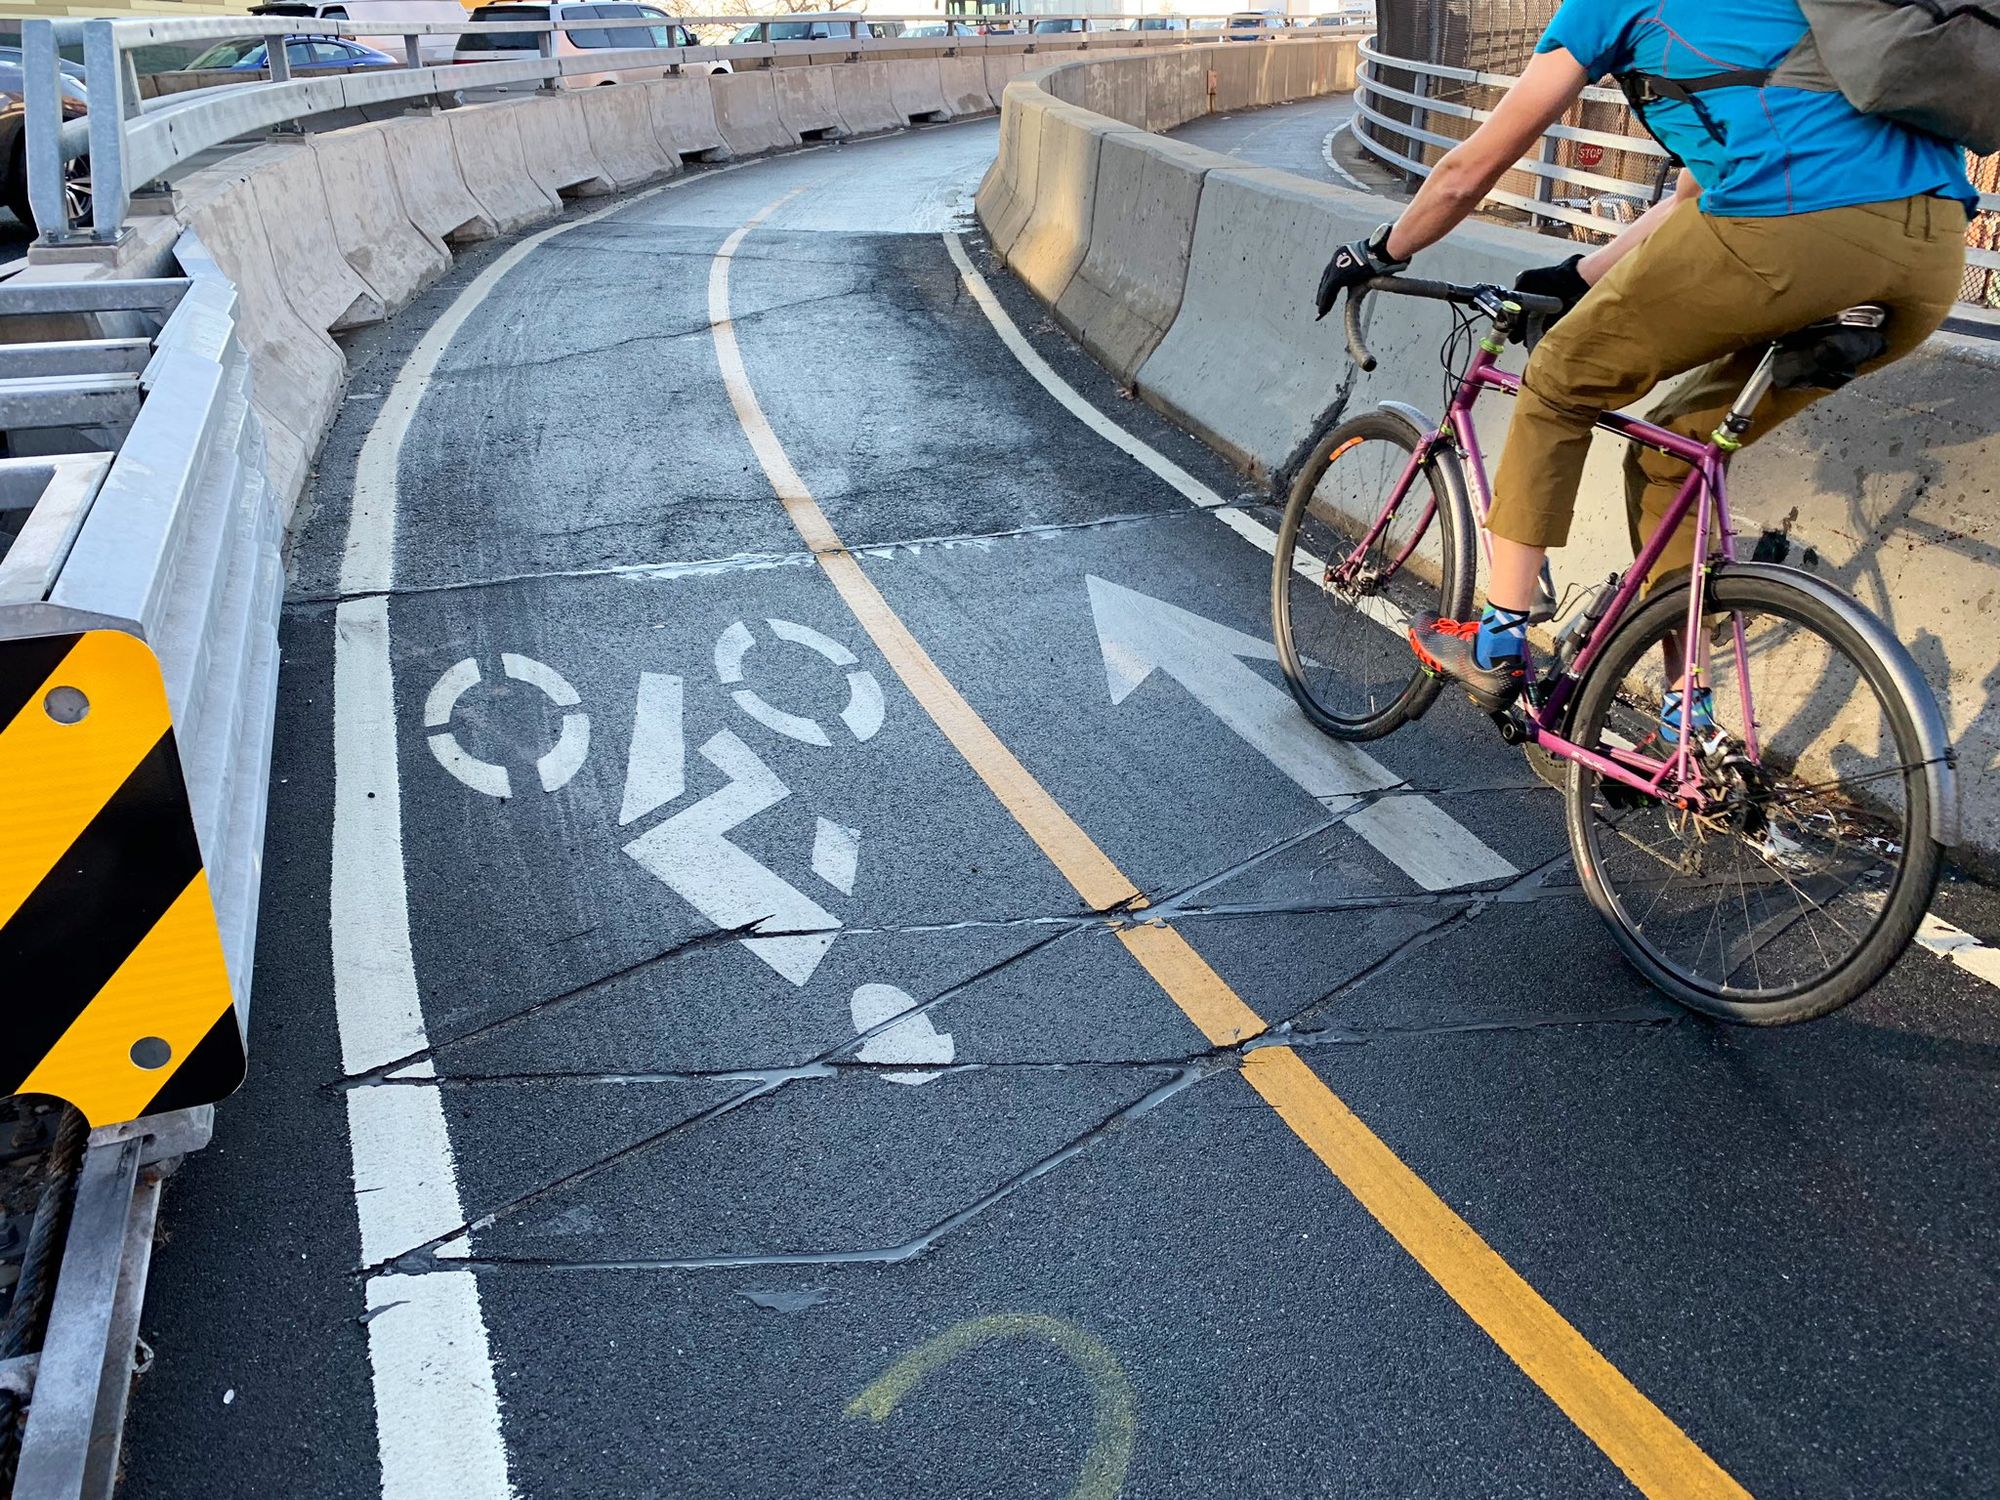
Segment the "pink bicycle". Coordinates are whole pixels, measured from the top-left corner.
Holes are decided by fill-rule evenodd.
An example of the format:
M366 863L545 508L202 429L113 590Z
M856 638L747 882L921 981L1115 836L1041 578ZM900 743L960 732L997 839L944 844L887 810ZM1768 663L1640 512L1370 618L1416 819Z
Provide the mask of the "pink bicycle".
M1863 307L1775 342L1707 443L1613 412L1599 427L1684 460L1692 469L1658 530L1628 570L1591 589L1536 657L1527 694L1494 720L1565 792L1568 839L1582 886L1632 963L1664 992L1691 1008L1735 1021L1770 1025L1822 1016L1861 995L1903 954L1928 908L1956 821L1955 763L1938 703L1909 654L1879 619L1829 581L1801 569L1737 558L1727 494L1727 466L1758 405L1777 382L1839 384L1868 353L1883 312ZM1483 392L1517 393L1520 379L1495 362L1523 319L1556 311L1555 303L1499 288L1380 277L1348 298L1346 334L1356 364L1373 370L1358 318L1365 291L1451 302L1467 339L1487 325L1461 372L1446 364L1456 383L1442 425L1395 401L1334 425L1313 442L1291 488L1277 543L1272 592L1274 637L1292 692L1313 723L1341 740L1375 739L1423 715L1443 686L1418 664L1404 636L1406 618L1424 608L1464 619L1474 602L1476 550L1491 493L1470 413ZM1671 535L1691 514L1699 569L1646 590L1645 582ZM1664 693L1711 693L1714 723L1678 735L1661 721ZM1540 620L1560 615L1551 595Z

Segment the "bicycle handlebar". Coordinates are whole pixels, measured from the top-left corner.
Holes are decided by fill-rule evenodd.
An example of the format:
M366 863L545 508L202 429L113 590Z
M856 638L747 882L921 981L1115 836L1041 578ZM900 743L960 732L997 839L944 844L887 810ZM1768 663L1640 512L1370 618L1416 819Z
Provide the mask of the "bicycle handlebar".
M1360 322L1361 307L1368 293L1381 292L1478 307L1498 317L1506 312L1508 303L1524 314L1559 315L1567 309L1561 299L1488 285L1469 286L1397 276L1380 276L1350 289L1344 312L1344 328L1350 356L1361 371L1372 372L1378 364L1365 342Z

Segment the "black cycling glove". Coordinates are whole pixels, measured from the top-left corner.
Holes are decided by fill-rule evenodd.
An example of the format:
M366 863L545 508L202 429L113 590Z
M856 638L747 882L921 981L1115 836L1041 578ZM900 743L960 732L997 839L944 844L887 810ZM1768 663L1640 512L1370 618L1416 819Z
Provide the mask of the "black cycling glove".
M1555 265L1529 269L1519 274L1514 284L1516 290L1557 299L1563 303L1562 313L1538 314L1519 320L1510 336L1513 342L1523 342L1532 348L1552 324L1577 305L1590 288L1578 269L1583 254L1579 253Z
M1316 299L1317 319L1323 319L1331 311L1341 292L1379 276L1394 274L1405 269L1410 262L1394 259L1386 246L1393 225L1385 223L1368 236L1338 249L1326 266L1319 281Z

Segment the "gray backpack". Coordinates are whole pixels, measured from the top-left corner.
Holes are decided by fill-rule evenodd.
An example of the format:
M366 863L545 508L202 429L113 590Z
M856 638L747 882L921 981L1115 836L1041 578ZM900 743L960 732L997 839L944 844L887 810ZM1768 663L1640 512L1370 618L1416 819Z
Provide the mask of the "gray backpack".
M1737 69L1679 80L1648 73L1621 74L1618 80L1643 121L1645 106L1664 98L1687 103L1718 142L1722 135L1699 96L1714 88L1779 86L1843 94L1859 111L1881 115L1964 146L1983 156L2000 150L2000 4L1990 0L1798 0L1810 26L1806 36L1774 69Z

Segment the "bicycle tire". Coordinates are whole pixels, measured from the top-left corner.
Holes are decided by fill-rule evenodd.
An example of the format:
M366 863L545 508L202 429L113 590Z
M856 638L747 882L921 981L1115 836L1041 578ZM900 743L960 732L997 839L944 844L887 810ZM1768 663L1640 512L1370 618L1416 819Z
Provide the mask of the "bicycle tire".
M1741 1025L1780 1025L1820 1018L1852 1002L1876 983L1906 952L1930 905L1943 863L1919 723L1925 713L1909 701L1903 683L1923 681L1906 662L1899 672L1847 613L1866 614L1856 601L1832 604L1818 591L1773 576L1732 574L1725 565L1710 575L1704 612L1714 614L1760 609L1796 621L1843 654L1883 709L1903 800L1901 858L1871 929L1843 962L1808 983L1760 999L1734 998L1726 987L1701 982L1662 960L1633 925L1605 877L1592 829L1592 799L1599 779L1585 767L1572 762L1565 796L1567 832L1582 886L1630 962L1651 982L1681 1005ZM1578 691L1568 729L1575 744L1599 747L1627 667L1654 648L1659 635L1686 620L1689 587L1684 584L1659 592L1620 624Z
M1384 442L1412 455L1424 437L1411 422L1394 413L1378 409L1333 425L1314 442L1294 477L1274 549L1271 604L1274 643L1290 690L1309 720L1332 737L1355 742L1376 739L1423 715L1444 686L1410 657L1410 675L1396 695L1366 713L1348 713L1313 690L1306 667L1308 654L1301 646L1292 601L1292 581L1300 556L1300 539L1314 496L1335 460L1359 442ZM1441 445L1429 453L1422 476L1437 507L1431 526L1439 537L1439 578L1434 588L1410 569L1398 573L1425 595L1424 605L1449 618L1460 618L1470 606L1475 585L1476 557L1472 543L1471 510L1456 452ZM1318 596L1332 602L1333 596L1322 587Z

